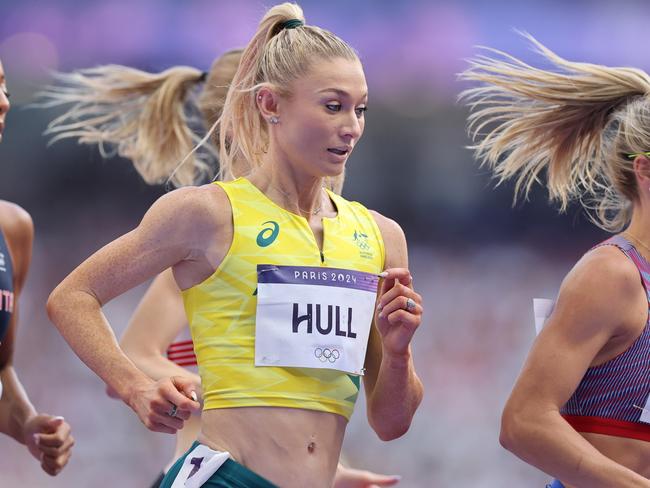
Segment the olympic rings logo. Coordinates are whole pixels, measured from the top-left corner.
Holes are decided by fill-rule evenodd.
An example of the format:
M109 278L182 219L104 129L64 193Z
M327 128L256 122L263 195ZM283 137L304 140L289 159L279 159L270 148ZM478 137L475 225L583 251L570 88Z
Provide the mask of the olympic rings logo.
M314 352L315 357L319 359L322 362L328 362L333 363L340 358L340 353L338 349L332 348L333 349L327 348L323 348L317 347Z

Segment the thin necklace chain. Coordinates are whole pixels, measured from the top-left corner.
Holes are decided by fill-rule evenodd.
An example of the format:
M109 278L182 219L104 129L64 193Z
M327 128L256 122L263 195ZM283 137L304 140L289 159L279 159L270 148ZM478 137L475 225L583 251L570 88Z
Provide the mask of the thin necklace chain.
M624 233L631 237L639 244L648 252L650 252L650 247L649 247L645 244L637 237L627 230Z
M301 208L296 201L296 206L300 212L313 216L317 215L321 212L323 204L322 201L322 194L320 204L317 208L310 212ZM280 188L276 186L269 180L269 185L274 189L284 195L286 199L291 199L291 195L287 192Z

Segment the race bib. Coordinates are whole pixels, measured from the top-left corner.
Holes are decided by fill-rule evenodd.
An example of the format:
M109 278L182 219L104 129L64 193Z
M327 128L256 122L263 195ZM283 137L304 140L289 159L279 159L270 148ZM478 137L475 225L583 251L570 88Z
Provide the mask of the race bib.
M182 466L175 478L171 488L198 488L205 484L210 478L227 460L231 455L227 452L214 450L204 445L199 444L190 451L186 456Z
M255 366L271 366L332 369L358 375L363 374L363 367L375 306L378 281L378 276L370 273L334 268L257 265L258 279L255 349Z
M642 409L642 412L639 420L642 422L646 423L650 423L650 395L646 401L645 405Z
M546 321L550 316L553 310L556 301L542 298L533 298L533 307L534 313L536 334L538 335L541 331L544 326Z

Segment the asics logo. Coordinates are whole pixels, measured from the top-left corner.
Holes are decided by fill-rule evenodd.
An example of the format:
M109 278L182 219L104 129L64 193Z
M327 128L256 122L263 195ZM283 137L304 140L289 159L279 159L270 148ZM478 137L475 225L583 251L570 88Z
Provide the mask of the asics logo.
M259 247L266 247L273 243L276 239L279 233L280 228L278 223L274 221L268 221L263 223L263 225L271 224L269 226L262 229L257 236L256 242Z

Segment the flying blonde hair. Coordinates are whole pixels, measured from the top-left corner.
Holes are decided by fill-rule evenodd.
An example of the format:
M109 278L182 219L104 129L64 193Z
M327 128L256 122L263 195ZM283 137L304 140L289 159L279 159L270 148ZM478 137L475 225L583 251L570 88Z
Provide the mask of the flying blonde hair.
M501 51L485 48L494 56L480 55L470 60L470 67L459 75L461 80L480 82L480 86L465 90L460 97L470 108L468 131L474 143L471 147L480 161L492 170L499 183L512 178L515 182L515 200L522 195L526 199L534 183L541 181L543 172L551 201L558 202L560 211L565 211L571 201L578 200L583 205L592 221L605 230L615 232L621 230L630 220L634 202L638 200L638 189L629 155L650 150L650 76L638 69L623 67L611 67L567 61L544 46L528 34L523 34L555 70L546 70L533 67Z
M188 185L212 171L205 155L195 155L192 163L176 170L179 162L201 138L189 127L196 122L197 116L192 116L186 102L190 89L198 84L203 73L195 68L182 66L171 68L161 73L153 74L120 65L108 65L67 73L56 73L55 78L59 82L40 93L38 107L52 107L71 104L71 107L49 124L45 134L52 136L51 143L68 138L76 138L80 144L97 145L103 157L108 157L115 153L132 161L139 174L148 184L161 183L171 177L173 184Z

